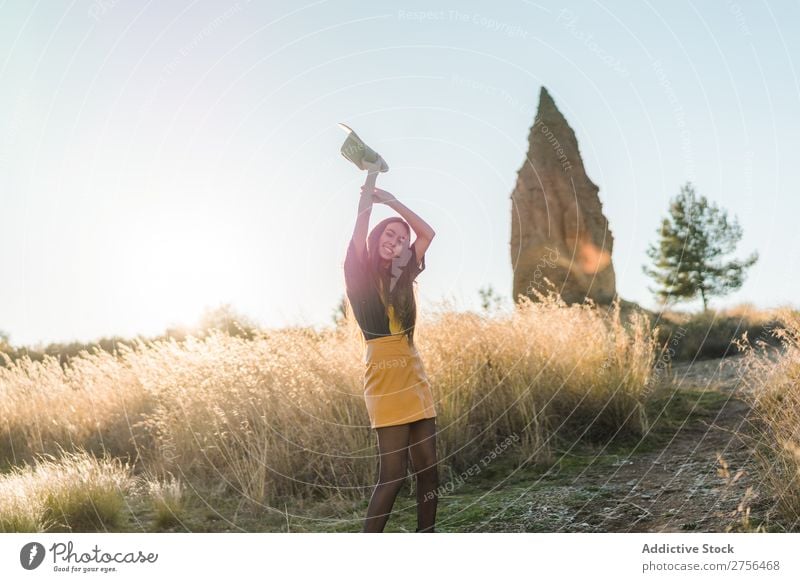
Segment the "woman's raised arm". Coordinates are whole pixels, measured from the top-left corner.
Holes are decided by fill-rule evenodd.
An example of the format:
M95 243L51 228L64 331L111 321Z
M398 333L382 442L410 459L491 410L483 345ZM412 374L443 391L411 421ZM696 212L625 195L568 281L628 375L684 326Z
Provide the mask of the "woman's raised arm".
M359 260L363 260L363 250L366 246L366 241L373 201L372 193L374 189L378 173L378 168L370 168L364 184L361 189L361 193L358 206L358 213L352 237Z

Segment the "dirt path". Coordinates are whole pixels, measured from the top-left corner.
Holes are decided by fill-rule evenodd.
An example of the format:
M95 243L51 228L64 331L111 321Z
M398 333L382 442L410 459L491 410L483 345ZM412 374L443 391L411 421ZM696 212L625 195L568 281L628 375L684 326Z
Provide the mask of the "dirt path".
M688 531L717 532L747 530L760 523L773 501L762 497L754 481L757 466L750 447L735 434L748 428L749 406L739 398L745 387L737 375L742 357L676 364L673 369L677 397L686 396L689 413L666 432L664 445L651 452L634 453L610 466L588 466L579 477L583 483L591 483L604 495L595 495L577 509L559 531L667 532Z

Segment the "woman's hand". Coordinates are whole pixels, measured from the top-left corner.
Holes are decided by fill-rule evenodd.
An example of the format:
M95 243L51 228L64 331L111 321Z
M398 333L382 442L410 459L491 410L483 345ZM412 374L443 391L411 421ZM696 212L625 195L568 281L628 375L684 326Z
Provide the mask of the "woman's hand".
M371 193L373 202L378 203L388 204L392 202L397 200L395 196L387 191L379 188L373 187ZM365 185L362 189L362 193L368 190Z
M377 197L376 189L373 184L372 186L366 184L361 187L361 198L367 197L371 203L378 203L382 201Z
M367 170L368 174L375 174L379 173L380 169L382 166L382 160L380 157L374 162L370 162L366 160L362 160L362 164Z

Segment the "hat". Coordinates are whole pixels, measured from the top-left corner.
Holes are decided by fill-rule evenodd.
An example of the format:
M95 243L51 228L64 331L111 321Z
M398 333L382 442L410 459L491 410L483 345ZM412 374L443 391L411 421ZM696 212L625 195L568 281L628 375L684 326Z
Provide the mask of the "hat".
M355 164L360 170L367 170L363 163L365 161L371 163L380 163L379 172L388 172L388 165L379 154L366 145L350 127L340 122L338 126L349 134L341 147L340 151L344 158Z

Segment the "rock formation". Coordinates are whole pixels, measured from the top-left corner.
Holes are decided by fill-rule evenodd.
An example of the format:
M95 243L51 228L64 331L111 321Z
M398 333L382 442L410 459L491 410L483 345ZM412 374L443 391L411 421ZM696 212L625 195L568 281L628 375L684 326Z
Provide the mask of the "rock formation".
M516 302L520 293L538 301L534 290L546 295L549 289L557 291L566 303L581 303L587 296L599 304L609 304L616 296L615 275L612 260L613 239L598 196L599 188L586 176L575 135L546 89L542 86L537 114L529 135L529 149L512 194L511 254L513 273L513 297ZM555 290L546 283L545 278L555 284Z

